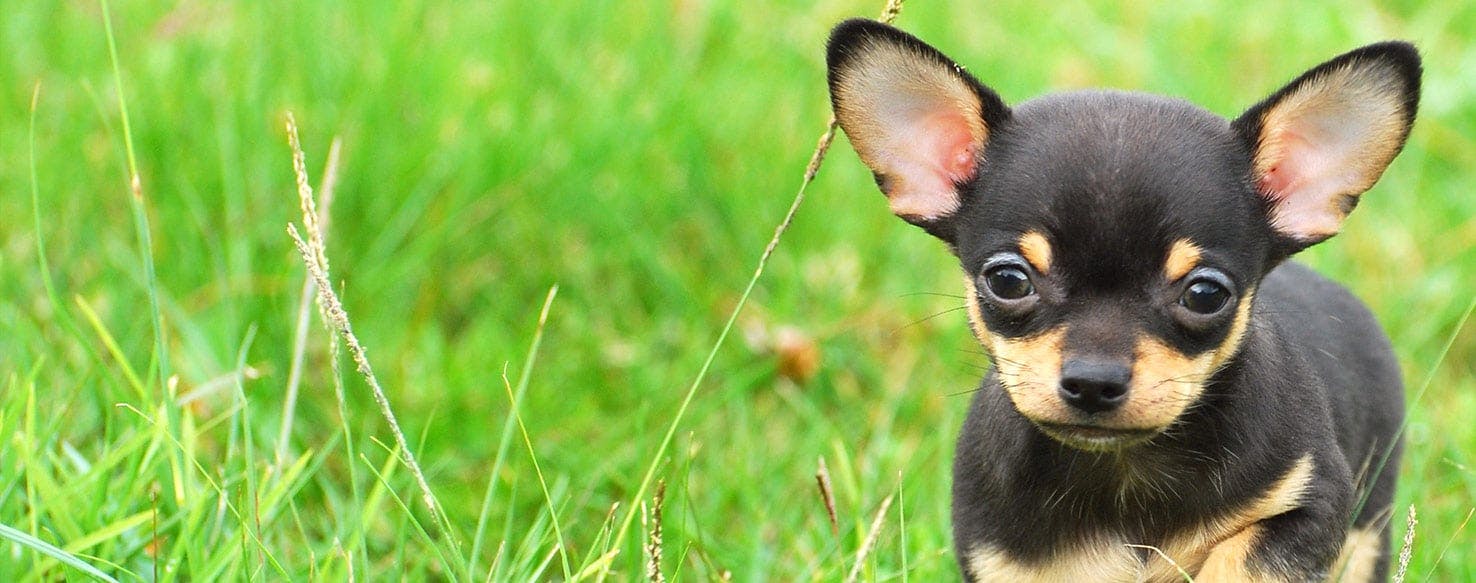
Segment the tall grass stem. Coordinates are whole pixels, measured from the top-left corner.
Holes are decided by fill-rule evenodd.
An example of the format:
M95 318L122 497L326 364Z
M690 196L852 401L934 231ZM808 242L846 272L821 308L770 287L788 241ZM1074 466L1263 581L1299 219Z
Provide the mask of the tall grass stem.
M632 499L630 507L616 532L611 548L619 550L638 512L639 503L645 496L672 440L695 395L728 335L751 295L769 260L784 234L790 227L803 201L808 187L814 180L834 138L837 127L835 116L831 115L807 165L801 184L789 208L759 258L755 269L694 379L687 389L675 415L669 425ZM899 14L905 0L888 0L881 17L882 22L891 23ZM598 573L597 581L603 581L610 571L608 565Z
M530 384L531 374L541 344L546 322L559 287L555 284L548 291L539 316L529 348L521 369L518 383L509 403L509 413L505 419L489 479L479 514L467 571L474 574L478 569L477 563L484 540L485 530L496 488L511 440L514 427L518 420L518 409L522 402Z
M288 459L287 449L295 421L295 414L302 374L302 367L306 350L309 318L316 291L312 278L305 275L299 296L299 307L295 321L292 354L283 408L283 419L277 443L276 460L277 464L286 464ZM320 230L326 243L331 219L331 206L336 188L341 148L341 139L335 137L331 144L318 197L317 207L321 208Z
M321 225L307 174L295 120L289 112L286 124L293 155L293 160L304 227L309 237L304 239L293 224L289 224L287 230L301 256L317 289L320 315L330 332L341 337L356 365L356 369L368 384L373 398L390 428L396 442L399 456L413 476L421 492L423 502L431 514L444 541L451 549L456 565L447 565L455 575L466 562L450 521L434 492L406 439L385 392L373 370L365 349L353 331L349 317L330 283L326 250Z

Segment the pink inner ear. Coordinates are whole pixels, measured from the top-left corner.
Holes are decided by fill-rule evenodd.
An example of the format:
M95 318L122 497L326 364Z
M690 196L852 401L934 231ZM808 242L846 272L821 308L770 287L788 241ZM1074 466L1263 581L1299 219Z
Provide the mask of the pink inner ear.
M921 124L920 131L927 135L926 140L930 142L931 149L929 159L936 161L937 169L949 182L956 183L972 179L976 169L976 153L967 122L959 114L941 113L932 116Z
M892 185L888 193L891 209L899 215L930 219L946 216L956 211L960 202L955 184L971 180L977 171L978 140L974 137L967 119L963 115L949 111L936 111L922 114L897 128L895 145L890 150L896 153L891 170Z
M1284 198L1283 194L1286 190L1291 180L1287 172L1281 172L1281 166L1274 166L1265 172L1260 181L1260 190L1273 200L1278 201Z
M1311 118L1274 130L1278 154L1259 179L1260 191L1274 204L1273 224L1279 230L1300 239L1317 239L1336 233L1343 219L1339 199L1340 195L1358 191L1358 179L1352 161L1357 138L1335 123L1320 127L1316 123L1330 121Z
M1278 132L1277 140L1280 145L1280 156L1272 166L1263 173L1259 185L1262 191L1267 197L1276 202L1282 202L1291 195L1304 189L1309 178L1319 177L1327 171L1327 163L1326 156L1319 156L1317 151L1304 136L1289 129L1285 129Z

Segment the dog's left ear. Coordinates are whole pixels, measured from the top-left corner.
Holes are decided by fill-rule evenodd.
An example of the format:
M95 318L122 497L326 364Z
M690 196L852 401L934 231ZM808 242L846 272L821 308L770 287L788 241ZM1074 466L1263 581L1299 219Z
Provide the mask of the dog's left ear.
M1421 63L1417 50L1407 42L1382 42L1354 50L1311 69L1234 121L1232 126L1251 146L1254 178L1258 191L1267 203L1271 225L1285 240L1289 253L1334 236L1362 193L1372 187L1405 143L1415 116L1420 90Z

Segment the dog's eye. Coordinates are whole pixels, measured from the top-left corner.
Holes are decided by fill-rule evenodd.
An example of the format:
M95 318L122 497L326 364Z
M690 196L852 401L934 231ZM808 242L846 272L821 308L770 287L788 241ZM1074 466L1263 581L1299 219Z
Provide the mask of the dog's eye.
M1017 266L1007 264L995 267L987 271L985 275L985 282L990 292L995 296L1004 300L1015 300L1025 298L1036 292L1030 278L1023 269Z
M1219 283L1209 279L1199 279L1190 284L1179 299L1179 304L1191 311L1199 314L1208 315L1216 313L1225 307L1231 296L1229 289Z

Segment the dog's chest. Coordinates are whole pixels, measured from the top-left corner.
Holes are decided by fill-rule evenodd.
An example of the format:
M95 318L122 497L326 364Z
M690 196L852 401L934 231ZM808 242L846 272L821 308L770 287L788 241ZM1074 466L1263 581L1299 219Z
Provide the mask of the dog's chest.
M978 581L999 581L1040 582L1063 581L1136 582L1169 582L1186 580L1179 569L1189 573L1197 572L1217 540L1195 540L1214 533L1204 532L1166 546L1179 548L1164 548L1144 546L1119 536L1101 536L1057 553L1048 560L1039 562L1018 562L1000 550L987 546L980 546L971 552L967 561L968 568ZM1162 558L1166 555L1176 557L1172 564ZM1198 548L1189 548L1198 541Z
M1138 539L1109 531L1062 543L1043 559L1023 561L988 543L979 543L968 549L965 564L978 581L1043 581L1168 582L1187 580L1185 575L1196 576L1211 570L1223 575L1225 565L1242 566L1263 520L1292 510L1300 506L1313 475L1313 458L1308 454L1300 458L1279 478L1257 496L1214 517L1155 540Z

